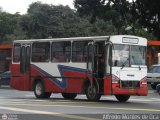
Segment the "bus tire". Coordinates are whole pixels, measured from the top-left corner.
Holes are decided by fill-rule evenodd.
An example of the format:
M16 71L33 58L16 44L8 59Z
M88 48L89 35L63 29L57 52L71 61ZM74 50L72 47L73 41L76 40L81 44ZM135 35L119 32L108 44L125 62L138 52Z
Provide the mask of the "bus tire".
M125 102L131 97L128 95L115 95L116 99L120 102Z
M68 99L72 100L76 98L75 97L78 95L75 93L62 93L62 95L64 99Z
M51 94L50 92L45 92L44 86L42 82L41 81L37 81L34 86L34 93L37 99L38 98L50 98Z
M87 84L86 87L85 91L87 99L90 101L99 101L101 97L102 96L98 93L98 89L94 83L92 87L94 88L91 88L91 84ZM92 91L93 91L93 92L92 93Z

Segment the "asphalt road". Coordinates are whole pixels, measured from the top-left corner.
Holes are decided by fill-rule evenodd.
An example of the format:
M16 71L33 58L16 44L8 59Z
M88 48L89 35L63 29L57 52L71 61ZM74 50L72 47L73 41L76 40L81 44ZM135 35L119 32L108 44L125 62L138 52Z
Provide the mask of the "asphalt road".
M99 102L88 102L85 95L78 95L75 100L64 100L61 95L62 94L53 94L50 99L36 99L34 96L33 92L29 92L19 91L3 87L1 88L0 89L0 119L5 120L60 120L88 120L111 119L115 119L115 120L119 119L138 120L136 119L151 120L159 120L160 118L160 95L158 95L155 91L151 90L149 90L149 92L148 96L135 96L130 98L128 102L124 103L122 103L118 102L114 96L103 96Z

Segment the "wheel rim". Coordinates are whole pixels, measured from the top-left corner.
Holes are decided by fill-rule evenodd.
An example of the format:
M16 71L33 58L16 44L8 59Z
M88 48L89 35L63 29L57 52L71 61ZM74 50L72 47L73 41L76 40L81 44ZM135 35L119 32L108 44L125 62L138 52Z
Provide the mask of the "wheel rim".
M42 93L42 86L39 82L36 86L35 91L37 95L41 95Z
M96 95L96 90L95 86L91 87L90 85L88 88L88 94L90 98L94 98Z

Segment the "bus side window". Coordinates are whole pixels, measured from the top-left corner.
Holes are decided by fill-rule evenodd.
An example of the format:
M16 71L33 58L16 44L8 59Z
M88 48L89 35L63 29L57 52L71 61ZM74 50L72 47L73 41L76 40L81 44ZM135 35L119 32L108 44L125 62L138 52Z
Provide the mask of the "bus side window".
M72 47L73 51L72 49L72 61L75 62L85 62L88 60L86 59L87 53L87 49L88 41L74 41Z
M67 41L64 42L64 41L60 42L54 42L53 41L52 46L51 59L52 57L51 61L54 62L69 62L71 57L71 42Z
M32 45L32 62L49 62L50 56L50 42L34 42Z
M20 52L21 46L18 42L18 44L14 44L13 55L13 62L20 62Z

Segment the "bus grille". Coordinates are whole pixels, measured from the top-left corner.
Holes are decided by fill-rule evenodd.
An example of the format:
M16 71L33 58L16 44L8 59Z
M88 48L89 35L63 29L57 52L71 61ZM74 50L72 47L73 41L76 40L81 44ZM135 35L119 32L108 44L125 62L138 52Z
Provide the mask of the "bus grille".
M140 88L140 81L121 81L121 87L124 88Z

